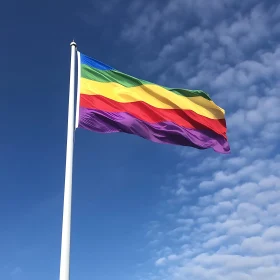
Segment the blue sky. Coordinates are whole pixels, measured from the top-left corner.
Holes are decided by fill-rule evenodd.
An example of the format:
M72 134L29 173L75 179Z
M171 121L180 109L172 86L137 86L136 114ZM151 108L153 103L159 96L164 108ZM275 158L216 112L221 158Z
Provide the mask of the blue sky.
M4 1L0 8L1 58L0 108L1 129L0 150L0 190L0 279L17 280L58 279L63 198L70 58L70 42L74 38L80 51L129 74L168 86L202 89L209 93L214 101L226 110L229 139L232 151L231 155L219 155L210 150L202 151L186 148L155 144L131 135L104 135L78 130L76 136L74 159L71 264L71 279L174 280L233 280L280 280L280 152L279 148L280 118L280 77L280 5L275 1L193 0L121 1L42 1Z

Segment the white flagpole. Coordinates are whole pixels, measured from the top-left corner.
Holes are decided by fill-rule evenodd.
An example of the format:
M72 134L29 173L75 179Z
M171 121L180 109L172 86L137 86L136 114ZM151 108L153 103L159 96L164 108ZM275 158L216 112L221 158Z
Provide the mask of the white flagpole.
M67 143L66 154L65 180L64 197L63 217L62 228L61 251L60 270L60 280L69 280L70 262L70 244L71 222L71 211L72 189L72 177L73 155L74 133L74 86L75 76L74 78L75 70L75 62L76 44L74 41L70 44L71 46L71 58L70 75L69 92L68 115Z
M78 61L77 66L78 70L77 77L78 75L77 80L77 91L76 108L76 116L75 125L75 129L77 129L79 124L79 114L80 98L80 84L81 70L80 53L81 52L77 51L77 55Z

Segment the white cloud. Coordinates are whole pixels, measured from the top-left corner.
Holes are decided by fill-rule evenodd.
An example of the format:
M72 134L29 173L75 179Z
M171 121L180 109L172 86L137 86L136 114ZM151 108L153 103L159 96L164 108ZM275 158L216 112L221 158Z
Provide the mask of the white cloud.
M280 242L273 242L264 240L263 238L259 236L254 236L256 237L251 237L247 239L246 239L242 242L241 246L244 251L246 250L249 253L253 253L258 255L269 254L276 254L280 252Z
M178 247L173 244L173 248L177 253L165 258L159 262L164 263L165 271L164 278L162 278L162 270L159 278L157 273L153 274L154 279L224 279L240 279L261 280L264 276L276 280L280 273L280 240L279 236L280 214L280 205L279 201L280 191L280 167L280 156L276 154L272 157L256 160L256 154L252 157L251 151L253 147L251 149L241 150L239 154L230 158L224 157L219 168L223 165L224 171L218 171L218 173L208 174L212 180L205 180L212 183L211 188L207 195L201 192L196 203L192 206L183 205L178 212L179 222L192 221L188 226L177 227L170 231L173 237L182 242L184 246ZM244 164L243 157L249 164ZM227 166L227 160L231 163ZM248 152L249 157L245 157Z
M203 247L207 249L219 246L227 239L227 236L225 235L217 237L207 240L204 244L203 242Z
M266 240L279 240L280 242L280 226L271 226L273 227L269 227L263 234L263 238Z
M156 266L161 266L165 264L166 262L166 258L162 258L158 259L155 263Z

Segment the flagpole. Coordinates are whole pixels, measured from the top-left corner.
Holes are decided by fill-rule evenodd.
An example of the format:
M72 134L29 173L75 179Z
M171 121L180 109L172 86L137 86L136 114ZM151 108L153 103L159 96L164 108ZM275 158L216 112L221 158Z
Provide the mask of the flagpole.
M81 66L80 53L81 52L77 51L77 56L78 60L77 65L78 70L77 77L77 90L76 107L76 112L75 125L75 129L77 129L79 125L79 115L80 99L80 84L81 70Z
M72 189L72 177L73 155L74 131L74 86L75 76L74 78L75 70L75 62L76 44L74 41L70 43L71 49L71 58L70 75L69 92L68 115L67 141L66 154L65 178L64 197L63 216L62 229L61 248L60 271L60 280L69 280L70 262L70 244L71 222L71 211Z

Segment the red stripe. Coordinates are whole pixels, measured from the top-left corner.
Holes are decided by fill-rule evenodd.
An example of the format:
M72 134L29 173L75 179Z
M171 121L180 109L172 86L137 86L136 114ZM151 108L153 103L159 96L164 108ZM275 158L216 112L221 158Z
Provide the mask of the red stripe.
M109 112L126 112L141 120L146 121L152 123L156 123L166 121L170 121L179 125L186 128L205 129L210 129L221 135L227 140L226 131L226 123L224 119L211 119L200 115L191 110L169 109L162 109L156 108L146 103L141 101L124 103L118 102L100 95L92 95L80 94L80 106L90 109L96 109Z

